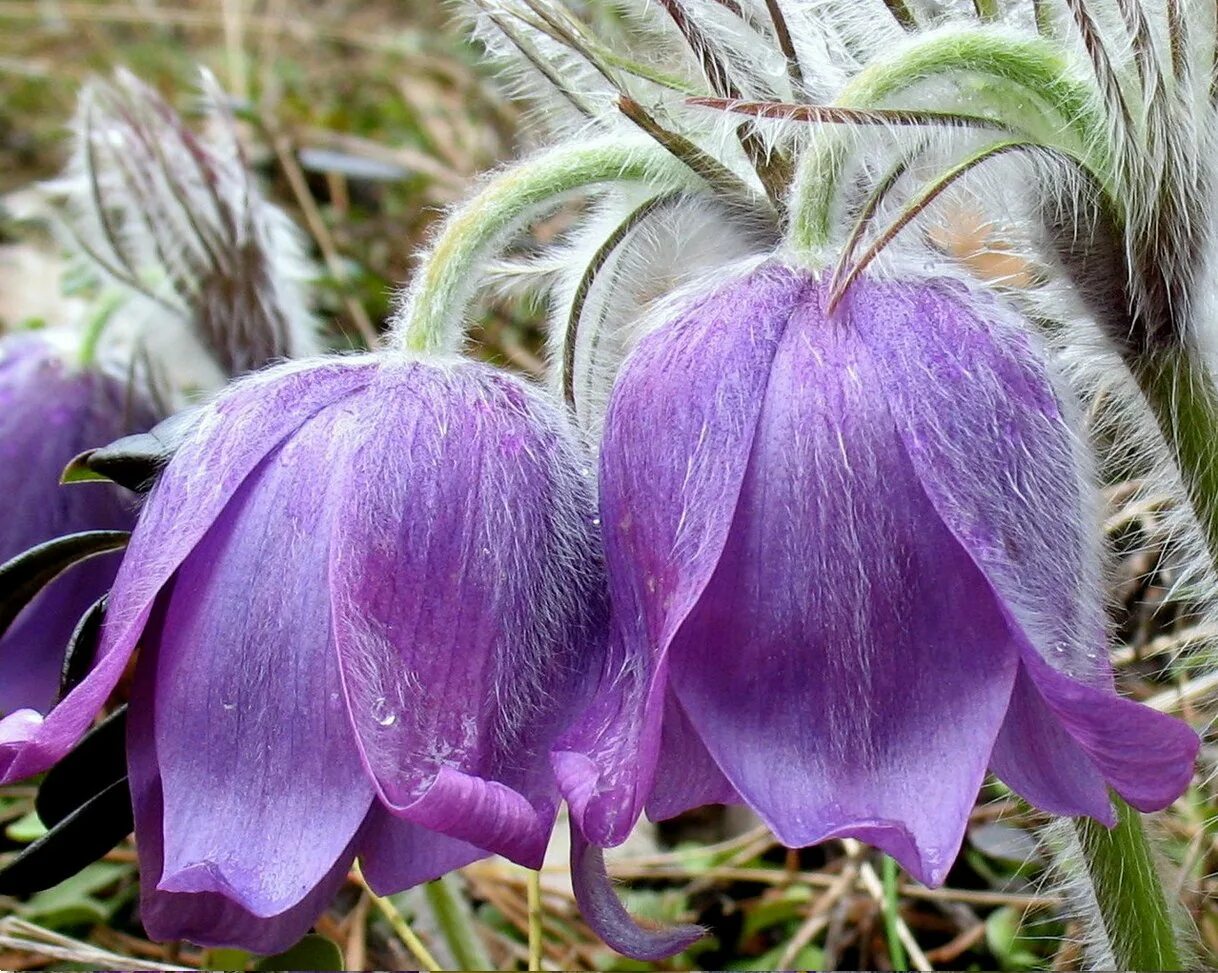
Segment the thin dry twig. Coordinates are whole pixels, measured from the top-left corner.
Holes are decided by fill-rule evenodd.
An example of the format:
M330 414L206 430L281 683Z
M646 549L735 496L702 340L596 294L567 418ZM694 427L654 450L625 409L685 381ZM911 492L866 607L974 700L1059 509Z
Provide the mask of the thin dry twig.
M0 918L0 946L38 955L48 959L81 964L106 969L140 971L190 971L191 967L163 964L128 956L123 956L57 933L15 916Z
M777 966L781 969L791 968L800 952L823 930L829 925L832 915L832 910L839 900L853 888L858 877L859 861L852 857L847 863L842 873L811 905L806 919L791 939L779 960Z
M897 915L894 923L900 940L908 954L910 962L917 971L932 971L934 968L909 929L908 925L901 916ZM863 861L859 867L860 878L864 887L876 902L883 906L885 897L883 886L874 869L869 862ZM851 838L844 841L849 853L856 855L862 855L862 846Z
M1179 686L1164 690L1145 701L1145 705L1164 713L1170 713L1178 711L1188 703L1204 698L1218 692L1218 672L1213 672L1186 682Z
M282 169L292 189L310 232L316 241L330 274L341 284L349 279L332 235L309 188L290 141L282 134L276 131L272 123L264 119L262 123ZM369 348L375 348L379 341L379 335L363 306L350 293L343 293L342 300L355 326Z

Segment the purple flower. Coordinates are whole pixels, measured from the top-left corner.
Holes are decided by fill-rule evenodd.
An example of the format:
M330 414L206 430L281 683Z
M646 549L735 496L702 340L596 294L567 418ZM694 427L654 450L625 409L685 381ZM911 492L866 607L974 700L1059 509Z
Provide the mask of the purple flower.
M6 781L41 770L68 750L103 704L138 642L140 649L129 713L128 753L143 890L142 919L151 936L272 952L294 943L326 906L357 855L373 889L399 891L494 852L538 868L560 800L548 755L556 734L587 699L587 678L599 669L605 606L591 486L561 411L523 383L480 363L363 356L284 365L236 384L202 412L151 491L114 586L95 669L44 721L0 723L0 764Z
M134 505L121 489L105 484L59 485L60 474L72 458L84 450L150 427L156 420L149 406L125 383L96 369L73 366L47 341L33 334L15 334L0 339L0 493L5 499L6 514L0 524L0 563L54 537L86 530L127 530L135 523ZM55 701L66 646L81 615L109 588L119 564L119 554L92 557L61 574L30 603L0 639L0 714L25 709L44 711Z
M709 294L641 342L618 379L607 418L601 457L601 511L617 638L609 670L623 673L560 744L554 763L584 836L596 846L621 842L641 809L657 820L708 802L745 802L792 848L850 835L882 848L926 884L942 884L960 847L969 812L988 769L1039 808L1114 823L1108 788L1144 812L1164 808L1188 786L1199 741L1189 727L1116 695L1108 665L1086 465L1067 410L1031 337L1007 312L947 281L857 282L832 318L825 315L826 286L799 272L770 264Z

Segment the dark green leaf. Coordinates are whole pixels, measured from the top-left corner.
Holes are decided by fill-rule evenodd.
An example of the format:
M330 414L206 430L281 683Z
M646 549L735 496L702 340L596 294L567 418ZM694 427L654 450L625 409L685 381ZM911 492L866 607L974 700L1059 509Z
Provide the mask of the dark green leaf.
M92 604L77 623L76 629L68 640L68 650L63 656L63 666L60 672L60 700L76 688L93 667L93 661L97 654L97 642L101 637L101 624L106 618L106 600L110 595L104 594Z
M253 968L259 971L327 971L342 970L344 967L342 955L337 945L328 939L317 934L309 934L288 950L282 953L262 959Z
M82 680L92 666L106 610L107 594L96 601L80 620L70 639L61 670L59 697L60 701Z
M1028 947L1029 943L1022 930L1023 915L1011 907L1003 907L990 914L985 921L985 932L987 945L998 960L1002 970L1007 971L1031 970L1038 967L1038 958Z
M104 475L89 468L88 461L94 451L89 450L75 456L64 469L60 476L60 483L64 485L87 482L110 482L109 478Z
M194 412L185 412L169 417L148 432L124 437L108 445L81 453L68 464L61 475L61 483L74 483L105 479L138 493L146 493L160 471L169 461L188 433L196 418Z
M127 780L123 778L105 789L50 829L47 834L22 850L0 870L0 895L21 895L48 889L71 877L104 856L133 830L133 819L130 793Z
M127 707L124 705L87 733L73 749L47 772L35 798L35 806L42 821L50 828L65 820L79 808L127 776L125 743Z
M4 633L24 607L54 578L73 564L93 556L124 548L131 535L125 531L89 531L56 538L25 551L0 566L0 636Z

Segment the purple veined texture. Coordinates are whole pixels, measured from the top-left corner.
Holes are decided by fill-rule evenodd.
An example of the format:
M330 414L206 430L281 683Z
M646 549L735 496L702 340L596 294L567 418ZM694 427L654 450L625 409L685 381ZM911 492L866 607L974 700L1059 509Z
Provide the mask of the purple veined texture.
M377 893L396 892L493 853L538 867L560 801L548 754L559 731L588 701L600 666L607 609L590 478L561 410L525 383L476 362L363 356L293 363L238 382L203 410L150 493L113 590L97 662L82 684L44 719L0 722L8 780L38 771L65 753L100 709L139 643L129 721L128 751L141 865L142 917L151 935L270 952L287 947L312 925L357 855Z
M1116 696L1106 670L1094 540L1088 536L1087 481L1075 436L1032 337L999 308L946 281L858 281L833 318L824 315L825 288L800 271L769 265L717 289L641 342L624 368L611 401L601 453L601 511L614 615L616 696L604 695L563 738L553 760L579 827L594 846L620 842L643 804L653 817L665 817L709 799L745 802L791 847L849 835L888 851L925 884L941 884L958 851L970 811L987 768L1046 810L1112 822L1108 786L1142 811L1162 808L1185 790L1199 741L1186 725ZM683 769L656 781L656 766Z
M33 334L14 334L0 339L0 491L6 499L6 515L0 523L0 563L54 537L87 530L130 530L136 519L134 498L118 487L97 482L60 487L60 474L71 459L85 449L101 446L128 434L145 431L158 420L150 404L128 384L97 369L75 367L43 339ZM57 696L65 650L78 620L110 586L122 555L114 553L91 558L68 569L34 598L0 639L0 715L29 709L29 717L48 711Z

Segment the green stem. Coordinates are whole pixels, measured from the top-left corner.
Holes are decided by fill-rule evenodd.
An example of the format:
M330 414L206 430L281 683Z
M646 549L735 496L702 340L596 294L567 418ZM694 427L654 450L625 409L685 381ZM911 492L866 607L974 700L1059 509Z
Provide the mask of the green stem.
M1176 941L1170 910L1139 814L1119 799L1114 799L1118 816L1117 826L1110 830L1089 819L1080 819L1076 825L1082 851L1116 969L1136 971L1180 971L1186 969Z
M431 973L440 973L441 967L391 900L377 895L368 884L360 868L357 863L354 872L357 882L403 943L419 963L421 969Z
M1113 167L1106 148L1104 116L1093 87L1072 77L1067 62L1055 46L1040 38L1015 39L1006 33L983 27L948 33L937 33L913 38L894 58L876 61L859 72L835 102L843 107L864 108L885 107L892 97L925 80L948 74L981 76L986 82L972 89L969 113L989 115L1012 130L1078 160L1105 187L1112 185ZM846 158L850 131L828 130L821 145L809 152L797 182L791 240L799 252L816 255L829 245L832 233L831 211Z
M998 5L997 0L974 0L974 7L977 15L982 21L991 22L998 20L1000 16L1000 11Z
M426 897L432 909L440 932L453 954L459 970L468 971L494 970L493 966L473 925L474 919L469 907L455 889L453 876L449 875L428 883L423 887Z
M1218 390L1208 369L1184 348L1172 348L1128 356L1128 364L1154 416L1177 465L1195 515L1203 531L1212 565L1218 572Z
M696 184L698 178L652 141L637 141L615 136L562 146L505 170L450 215L408 294L395 334L395 342L409 351L452 352L460 346L465 333L467 308L477 287L481 264L492 250L546 207L555 205L566 194L598 184L617 182L648 183L660 191Z
M78 353L79 366L86 369L94 364L100 340L114 313L123 301L122 295L115 291L108 291L101 295L93 312L85 323Z
M542 971L543 920L541 896L540 873L529 869L527 881L528 937L528 971Z
M884 914L887 942L891 966L894 971L905 971L909 969L906 953L900 938L898 927L899 905L897 864L890 856L884 855L882 861L882 876L884 896Z

